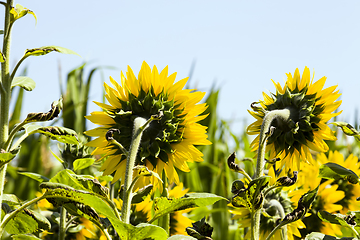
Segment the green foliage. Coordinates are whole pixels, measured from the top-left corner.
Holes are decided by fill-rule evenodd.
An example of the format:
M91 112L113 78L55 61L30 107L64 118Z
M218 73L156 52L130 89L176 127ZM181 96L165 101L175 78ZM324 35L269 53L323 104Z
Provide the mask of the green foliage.
M51 52L57 52L67 54L72 54L80 56L77 53L69 49L57 46L44 46L44 47L29 49L28 48L25 52L24 57L35 56L40 56L45 55Z
M38 240L41 239L33 235L19 234L15 234L17 235L12 235L12 239L15 240Z
M34 80L33 80L29 77L22 76L20 77L15 77L12 82L11 87L12 88L16 86L18 86L22 88L27 91L31 91L35 88L36 84Z
M354 238L350 237L337 238L337 237L326 235L322 233L317 232L313 232L313 233L307 235L305 239L306 240L354 240Z
M33 233L38 230L41 229L45 230L49 230L51 226L49 220L48 222L47 218L40 214L34 211L32 211L28 209L25 209L19 213L13 218L9 221L5 228L6 231L11 234L22 234Z
M359 178L356 173L349 169L347 169L335 163L330 162L325 164L324 164L320 167L319 172L319 177L327 179L331 179L338 180L342 179L347 181L353 184L357 184L359 182Z
M344 133L349 136L354 136L357 141L360 141L360 133L351 125L345 122L333 122L332 124L336 126L341 128Z

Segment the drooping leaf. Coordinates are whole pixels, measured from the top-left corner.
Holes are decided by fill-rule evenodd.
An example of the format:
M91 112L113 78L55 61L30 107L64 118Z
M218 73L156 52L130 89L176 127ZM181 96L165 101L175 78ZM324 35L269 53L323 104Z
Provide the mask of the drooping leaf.
M34 132L42 134L48 137L53 140L56 140L63 143L74 144L79 144L76 132L73 130L68 128L56 126L49 126L47 127L41 127L39 128Z
M16 234L18 235L13 235L11 236L13 240L41 240L41 239L33 235L23 234Z
M22 88L27 91L31 91L35 88L36 84L34 80L29 77L23 76L19 76L21 77L15 77L12 82L11 84L11 88L18 86Z
M169 199L164 197L155 199L154 204L155 216L148 222L150 223L162 216L166 214L180 210L184 210L186 209L211 205L220 200L227 200L226 198L209 193L189 193L180 198Z
M263 176L261 177L251 181L248 186L247 188L244 188L238 191L236 195L231 199L232 205L235 207L245 207L249 209L251 211L256 210L260 208L264 197L262 190L268 185L270 177L268 176Z
M26 176L37 181L41 183L41 182L45 181L49 181L49 178L48 178L37 173L29 172L19 172L19 174Z
M349 136L354 136L357 141L360 141L360 132L359 132L351 125L345 122L334 122L330 124L332 124L336 126L341 128L344 133L345 134Z
M340 225L346 227L351 227L345 219L346 219L346 215L340 214L333 214L326 211L319 211L317 214L318 216L322 221L334 224Z
M15 154L8 152L0 152L0 168L11 161L11 160L15 158L16 154Z
M99 197L106 198L108 197L109 190L105 187L100 184L99 181L90 176L77 175L73 172L70 170L66 169L61 171L52 178L51 177L50 182L57 183L62 183L67 185L75 189L80 190L89 191L87 192L93 193L99 196Z
M4 194L3 197L3 203L5 203L12 207L20 205L21 203L17 196L13 194Z
M49 230L51 227L51 225L47 218L42 215L41 214L34 211L28 209L24 209L24 210L15 215L15 217L10 220L9 221L5 227L5 229L8 233L13 234L21 234L32 233L38 230L38 229Z
M51 109L48 112L44 113L29 113L24 121L24 123L37 122L54 120L52 119L57 118L63 106L62 102L62 98L61 97L58 101L54 101L51 105Z
M342 167L342 166L335 163L329 162L330 163L323 164L319 169L319 177L327 179L333 179L337 180L341 179L346 180L353 184L355 184L359 182L359 178L356 173L349 169Z
M295 184L297 180L298 171L294 171L293 173L293 177L285 176L279 178L276 182L276 186L281 186L286 187L291 186Z
M23 7L22 5L18 4L16 4L15 9L13 6L12 9L10 11L10 20L12 23L17 20L28 14L30 14L34 16L36 22L37 22L37 18L34 12L28 9Z
M192 227L188 227L186 228L186 232L191 236L196 238L197 239L208 240L212 240L211 235L212 237L213 228L209 224L205 222L205 217L200 220L194 223L192 223Z
M45 46L40 48L28 49L25 52L25 53L24 57L33 56L38 56L45 55L51 52L57 52L67 54L72 54L80 56L77 53L69 49L57 46Z
M95 159L93 158L79 158L81 159L76 159L73 163L74 171L75 171L79 170L84 169L90 166L94 163Z
M151 184L140 189L136 192L134 193L132 198L131 203L134 204L140 203L145 200L145 199L151 192L153 188L153 185ZM122 187L119 194L120 199L123 200L123 187Z

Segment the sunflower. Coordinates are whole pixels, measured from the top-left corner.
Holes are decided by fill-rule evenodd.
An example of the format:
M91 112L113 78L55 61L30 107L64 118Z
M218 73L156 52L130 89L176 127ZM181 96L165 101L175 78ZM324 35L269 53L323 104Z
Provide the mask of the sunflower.
M333 180L325 180L325 181L318 177L319 171L319 167L321 166L321 162L320 158L324 153L317 155L317 161L312 165L302 163L301 170L300 170L296 184L290 187L288 195L291 199L292 202L297 202L302 195L320 185L317 196L309 212L303 220L306 226L301 232L303 236L312 232L321 232L332 236L341 234L341 227L338 225L329 224L321 221L317 215L317 211L326 211L331 213L335 213L339 211L342 211L343 207L340 203L345 197L345 192L340 189L338 184L335 184Z
M86 117L89 121L102 126L85 132L88 135L97 138L87 144L96 148L92 153L103 155L103 159L106 159L101 168L105 175L114 174L113 183L120 179L124 180L126 164L126 157L124 153L117 145L121 144L125 149L129 149L133 130L133 122L136 117L148 119L155 115L160 117L156 120L153 120L148 127L144 130L135 165L143 165L162 176L163 169L170 182L180 183L176 168L186 172L190 171L187 162L201 162L203 154L193 145L208 145L212 143L207 140L206 127L197 122L203 119L208 115L201 115L207 107L205 103L199 104L205 93L184 88L188 78L183 79L175 83L176 72L168 76L168 66L159 73L155 65L152 70L145 61L143 63L137 79L129 66L125 76L121 71L121 84L110 77L111 87L104 83L108 104L94 102L105 111L97 111ZM139 188L150 183L150 179L155 186L161 183L155 180L155 176L150 178L140 178ZM120 144L114 144L107 141L106 135L110 130L114 131L113 138Z
M284 88L278 83L273 82L276 88L276 94L267 95L263 92L264 100L260 101L260 107L256 107L252 105L254 111L248 111L257 120L247 128L247 133L251 135L258 135L251 144L252 151L256 151L258 149L261 126L266 113L273 110L289 109L291 115L287 121L280 120L276 120L272 122L274 130L267 141L267 146L266 150L270 152L270 159L276 158L280 158L280 167L285 166L287 172L289 169L298 170L301 161L310 162L314 162L309 149L320 152L326 152L328 147L324 140L335 140L336 138L331 130L325 123L342 112L333 113L340 105L342 101L336 101L341 94L336 90L337 86L334 86L324 89L323 88L327 77L323 77L315 82L310 77L310 70L306 66L301 77L298 69L296 69L294 75L288 73Z

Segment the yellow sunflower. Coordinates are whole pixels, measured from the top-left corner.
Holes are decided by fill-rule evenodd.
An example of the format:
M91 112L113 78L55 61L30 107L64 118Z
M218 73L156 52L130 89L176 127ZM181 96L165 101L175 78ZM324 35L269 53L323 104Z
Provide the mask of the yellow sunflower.
M137 78L129 66L125 76L121 71L121 84L110 77L111 87L104 83L108 104L94 102L104 110L93 112L86 118L92 122L102 126L85 132L88 135L97 138L87 144L96 148L93 153L102 155L106 159L101 168L105 175L114 174L113 183L120 179L124 180L124 174L126 167L126 158L124 153L118 146L107 141L106 136L110 129L115 129L113 138L125 148L129 149L132 137L133 121L137 116L147 119L154 115L161 116L159 120L153 120L148 127L144 130L135 165L144 165L161 176L163 169L170 182L180 183L175 167L185 172L190 172L187 162L201 162L203 154L193 145L207 145L212 143L207 140L206 127L198 123L208 115L201 115L207 107L205 103L199 104L205 93L189 89L183 89L188 78L183 79L175 83L176 72L168 76L168 66L159 73L155 65L152 70L144 61ZM137 187L141 187L152 181L154 185L161 184L153 179L141 178Z
M321 210L326 212L335 213L342 210L343 206L339 203L345 196L345 192L339 189L339 184L334 184L333 180L322 181L318 176L319 172L319 168L322 164L319 158L323 153L317 156L317 161L312 165L302 163L301 169L298 174L298 178L296 184L290 187L288 195L291 199L292 202L297 202L302 195L315 188L320 184L317 196L303 222L305 223L306 227L302 232L304 237L307 233L316 232L321 232L332 236L341 234L341 227L338 225L329 224L321 221L317 216L317 212Z
M247 133L253 135L258 135L251 144L252 151L257 151L259 143L259 135L264 116L268 111L287 109L291 112L288 121L276 120L271 123L274 128L272 135L268 138L266 150L270 152L270 159L275 158L280 158L280 167L285 165L286 171L290 169L298 171L301 161L314 162L309 149L320 152L328 151L328 147L324 140L335 140L336 138L331 130L326 124L331 118L340 114L342 112L333 113L340 105L342 101L336 101L341 94L336 90L337 86L333 86L328 88L323 89L326 80L326 76L321 78L315 82L311 78L309 69L306 66L301 77L298 69L296 69L294 75L288 73L284 87L273 81L276 88L276 94L267 95L263 92L264 100L260 101L260 107L253 107L253 111L248 111L257 120L247 128Z

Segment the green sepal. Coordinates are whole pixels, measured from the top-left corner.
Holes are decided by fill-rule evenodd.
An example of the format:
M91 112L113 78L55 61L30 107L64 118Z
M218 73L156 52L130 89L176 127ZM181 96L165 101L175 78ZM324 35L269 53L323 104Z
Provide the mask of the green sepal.
M191 208L200 207L204 206L211 205L220 200L227 200L226 198L209 193L187 193L183 197L170 199L165 197L157 198L154 201L154 208L155 214L149 222L150 223L154 221L162 216L176 211L183 210Z
M31 91L35 88L36 84L34 80L29 77L23 76L19 76L21 77L16 77L12 80L11 84L11 88L18 86L22 88L27 91Z
M57 52L67 54L72 54L80 56L80 55L73 51L69 49L57 46L45 46L43 47L31 49L27 49L25 52L24 57L35 56L40 56L45 55L51 52Z
M342 167L342 166L335 163L329 162L330 163L323 164L319 169L319 177L321 178L338 180L341 179L346 180L351 183L353 184L357 184L359 182L359 178L356 173L349 169Z
M349 136L354 136L354 138L358 141L360 141L360 132L359 132L351 125L345 122L334 122L330 124L332 124L336 126L341 128L344 133L345 134Z
M5 229L9 234L23 234L32 233L40 229L46 230L50 230L51 226L50 222L47 219L47 218L42 215L41 214L31 210L25 208L24 210L19 212L14 218L10 219L8 223L6 224Z

